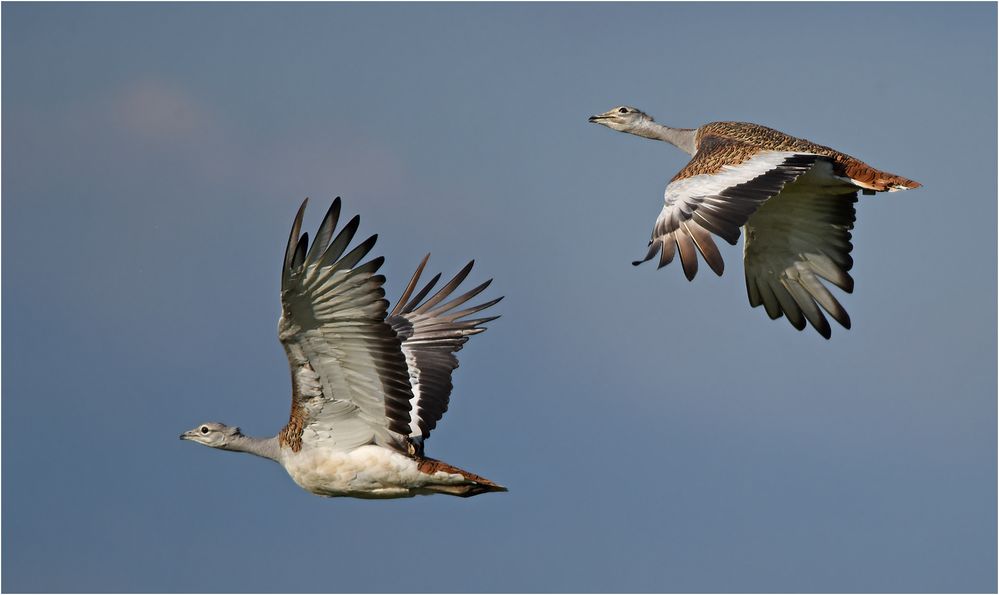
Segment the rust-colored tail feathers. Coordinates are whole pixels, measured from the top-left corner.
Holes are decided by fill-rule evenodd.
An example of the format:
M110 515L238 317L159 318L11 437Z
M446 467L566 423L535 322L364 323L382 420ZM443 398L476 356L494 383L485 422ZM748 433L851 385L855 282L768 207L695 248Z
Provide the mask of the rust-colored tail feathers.
M917 188L921 186L919 182L876 169L858 160L850 160L843 164L845 173L850 178L863 187L870 190L881 192L889 192Z
M418 462L418 467L421 472L431 474L442 472L453 474L459 474L472 483L460 485L445 485L427 486L433 490L461 497L469 497L489 492L507 492L507 488L485 478L438 460L429 458L421 458Z

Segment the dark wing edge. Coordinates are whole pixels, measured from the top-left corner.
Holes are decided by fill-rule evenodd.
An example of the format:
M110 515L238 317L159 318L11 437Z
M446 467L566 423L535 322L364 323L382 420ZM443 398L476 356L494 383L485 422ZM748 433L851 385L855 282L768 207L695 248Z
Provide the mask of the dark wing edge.
M486 330L483 325L500 317L498 316L468 318L498 303L501 297L462 309L458 308L477 296L490 286L492 278L456 297L450 298L473 269L474 260L465 265L450 281L431 296L427 297L442 277L438 273L417 292L416 287L429 259L429 253L422 260L386 321L402 339L402 347L408 363L413 395L409 433L419 449L447 410L452 389L452 373L459 365L456 354L470 337Z

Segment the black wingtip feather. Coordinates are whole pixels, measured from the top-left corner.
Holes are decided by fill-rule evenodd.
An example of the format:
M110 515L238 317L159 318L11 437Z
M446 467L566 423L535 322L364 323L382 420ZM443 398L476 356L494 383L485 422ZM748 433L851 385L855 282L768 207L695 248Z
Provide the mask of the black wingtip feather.
M321 266L328 266L333 264L342 254L353 238L359 226L360 220L360 216L355 214L341 230L324 251L319 260Z
M441 273L437 273L431 279L417 295L411 299L409 303L401 310L405 313L412 312L437 284L441 277Z
M309 242L309 237L308 232L303 233L298 242L292 259L291 267L293 270L299 268L305 261L307 249Z
M654 241L650 241L648 244L648 249L646 254L644 258L640 260L632 261L632 266L638 266L652 259L659 251L661 244L662 243L658 240Z
M349 269L354 267L374 246L378 238L378 234L373 234L353 249L346 255L339 260L337 264L337 269Z
M309 199L306 197L301 204L298 210L289 236L282 268L282 281L281 286L283 290L287 285L293 259L297 245L304 215L305 210Z
M322 254L328 246L339 219L341 204L340 199L338 196L332 203L328 209L317 232L311 248L309 250L305 260L310 263L315 262Z
M496 315L494 316L486 317L482 318L465 321L474 327L478 327L478 326L498 319L502 315Z
M375 258L354 269L356 271L362 273L375 273L384 263L384 256L379 256Z
M454 278L450 281L415 311L419 314L429 310L446 298L461 284L468 275L474 265L474 259L468 263L456 274Z
M418 283L420 278L431 255L427 253L422 260L413 274L404 291L389 316L395 316L401 313L409 300L412 293Z
M494 299L465 309L457 312L453 312L442 318L443 320L452 321L458 321L464 317L484 310L500 302L505 296L501 296Z
M438 316L451 310L475 297L491 285L492 280L491 278L461 295L447 302L436 307L430 314Z

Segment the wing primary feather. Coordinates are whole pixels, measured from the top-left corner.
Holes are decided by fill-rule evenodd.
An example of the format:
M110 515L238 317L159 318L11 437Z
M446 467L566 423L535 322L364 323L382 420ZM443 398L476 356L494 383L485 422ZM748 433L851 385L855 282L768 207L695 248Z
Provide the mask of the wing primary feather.
M680 230L673 234L676 240L683 270L688 281L692 281L696 276L698 269L698 265L695 246L691 238Z
M308 231L302 234L296 247L292 261L292 270L296 270L304 264L309 241Z
M319 267L324 267L332 265L338 259L352 239L358 228L360 220L359 215L355 215L344 227L337 235L330 245L326 248L319 262Z
M745 279L748 297L751 307L754 308L764 303L761 294L755 281L752 277L745 275Z
M413 274L403 293L400 297L395 306L389 316L395 316L399 314L409 299L418 282L421 275L430 257L430 252L424 256L424 257Z
M457 275L422 305L414 311L417 313L424 313L443 300L454 291L454 290L467 276L471 270L474 264L474 260L472 260L461 269Z
M299 208L294 221L289 237L282 269L282 290L287 287L291 272L292 262L300 233L305 210L309 199L305 198Z
M804 329L806 322L803 313L791 294L788 289L788 285L785 279L781 278L777 284L770 285L778 301L781 308L792 326L799 331Z
M341 201L340 197L336 197L327 212L318 230L315 238L305 260L310 263L315 262L321 255L328 245L337 224L341 207Z
M719 276L723 275L724 269L724 262L720 253L709 232L702 228L695 222L683 222L683 229L689 234L694 241L698 249L711 269Z
M851 322L849 315L840 303L822 283L812 274L804 274L800 277L799 281L812 297L817 302L840 324L849 330Z
M674 259L676 250L676 242L671 238L666 238L667 241L663 242L661 250L659 263L657 268L660 269L668 265Z
M409 313L425 298L441 278L441 274L437 273L424 287L416 296L411 299L409 303L402 309L403 313Z
M851 293L853 288L853 280L851 276L841 268L827 255L805 254L805 258L810 264L815 273L829 281L847 293Z
M359 273L374 274L384 263L384 256L379 256L353 269Z
M799 279L791 279L784 283L784 284L795 301L799 306L806 320L827 340L831 338L831 329L827 320L812 297L801 283Z
M447 316L442 318L442 320L449 321L456 321L468 315L473 314L486 309L500 302L505 296L501 296L499 297L484 303L456 312L451 313Z
M487 317L476 319L472 319L464 322L472 326L476 326L490 322L495 320L501 317L501 315L497 315L495 316Z
M378 234L374 234L358 245L347 254L337 261L336 267L338 270L351 269L370 251L377 241Z
M772 320L779 318L783 315L779 302L771 285L767 279L762 278L758 278L756 284L767 315Z
M653 241L649 241L649 247L647 253L644 258L640 260L632 261L632 266L637 266L651 259L658 253L660 248L662 244L662 240L657 238Z
M435 308L431 313L432 315L436 316L444 313L464 303L473 298L490 286L492 280L491 278L465 293Z
M694 212L693 219L699 224L710 232L715 234L722 238L731 245L736 245L740 234L739 228L731 225L726 226L716 217L704 209L700 209Z

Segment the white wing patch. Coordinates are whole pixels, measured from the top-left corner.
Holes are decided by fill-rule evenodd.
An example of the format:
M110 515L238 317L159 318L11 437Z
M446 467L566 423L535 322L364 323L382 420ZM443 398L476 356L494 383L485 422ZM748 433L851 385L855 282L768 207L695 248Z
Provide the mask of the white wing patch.
M712 197L731 187L746 183L776 168L789 158L800 153L781 151L758 152L755 156L735 166L724 164L719 172L710 174L700 174L676 180L667 185L665 192L665 206L659 218L661 220L671 206L678 203L682 205L691 199Z
M421 393L419 379L419 367L414 350L404 348L404 352L406 359L413 396L410 402L411 406L410 415L410 436L421 436L423 431L420 427L420 422L419 413Z

